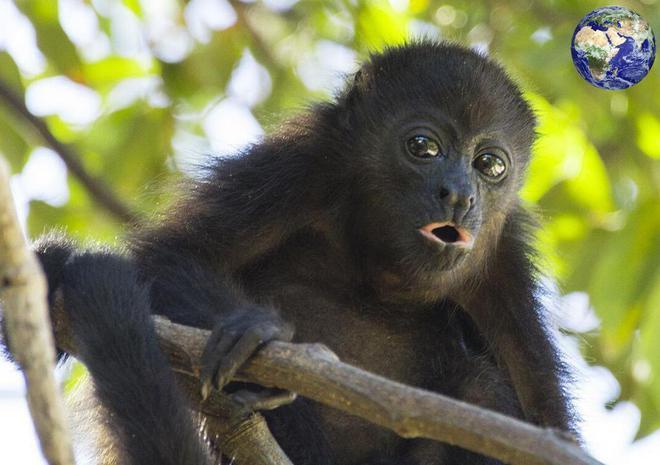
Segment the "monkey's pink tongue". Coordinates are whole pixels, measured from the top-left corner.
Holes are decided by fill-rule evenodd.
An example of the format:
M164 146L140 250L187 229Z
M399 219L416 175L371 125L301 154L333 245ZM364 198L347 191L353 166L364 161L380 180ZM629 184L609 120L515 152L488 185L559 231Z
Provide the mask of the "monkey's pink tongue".
M465 247L470 247L472 244L472 236L463 228L456 228L452 223L446 222L442 223L436 222L435 223L431 223L419 229L420 233L430 240L437 242L448 244L453 244Z

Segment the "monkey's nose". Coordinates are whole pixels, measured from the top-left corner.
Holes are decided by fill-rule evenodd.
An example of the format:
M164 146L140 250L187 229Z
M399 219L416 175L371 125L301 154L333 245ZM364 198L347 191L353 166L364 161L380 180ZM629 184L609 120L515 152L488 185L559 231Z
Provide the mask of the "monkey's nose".
M470 190L449 189L445 187L441 187L439 194L439 197L443 205L449 209L453 210L453 221L457 224L462 224L463 220L474 204L475 200L475 194Z

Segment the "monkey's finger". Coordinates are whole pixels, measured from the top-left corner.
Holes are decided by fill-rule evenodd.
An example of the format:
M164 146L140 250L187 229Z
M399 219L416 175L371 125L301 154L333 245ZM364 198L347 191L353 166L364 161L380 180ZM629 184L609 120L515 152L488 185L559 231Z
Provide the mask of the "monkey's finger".
M290 391L279 389L265 389L258 392L247 390L240 390L231 394L232 399L242 404L247 409L251 411L268 410L272 410L284 405L290 404L297 398L297 394Z
M245 362L261 345L274 339L282 332L282 328L278 325L270 323L263 323L248 328L227 355L221 361L217 371L214 385L219 390L232 379L236 372Z
M229 352L222 357L215 373L214 382L215 389L220 389L230 381L240 366L253 354L263 341L259 332L254 328L249 328L242 336L231 349Z
M216 347L226 333L223 329L223 325L217 323L212 329L211 334L207 340L204 350L201 357L202 362L212 355L211 354L215 352Z
M227 354L239 338L235 333L224 333L219 331L218 334L212 335L206 345L202 358L203 364L200 376L201 389L200 393L203 400L206 400L214 386L214 379L216 378L218 369Z

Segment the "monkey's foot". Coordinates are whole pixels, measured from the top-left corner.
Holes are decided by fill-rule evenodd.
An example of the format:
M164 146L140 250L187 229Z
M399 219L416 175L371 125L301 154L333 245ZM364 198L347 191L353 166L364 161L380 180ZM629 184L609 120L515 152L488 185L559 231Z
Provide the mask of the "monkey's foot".
M290 391L279 389L264 389L257 392L245 389L234 392L230 395L232 399L240 404L246 409L251 411L272 410L284 405L290 404L297 398L297 394Z

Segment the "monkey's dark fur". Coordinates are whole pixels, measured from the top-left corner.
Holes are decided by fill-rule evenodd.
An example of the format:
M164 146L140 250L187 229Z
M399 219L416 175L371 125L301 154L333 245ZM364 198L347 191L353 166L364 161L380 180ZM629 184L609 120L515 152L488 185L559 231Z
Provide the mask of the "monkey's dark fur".
M177 322L215 330L205 356L204 389L223 386L239 364L265 341L276 339L325 343L344 361L400 382L432 390L546 426L574 432L569 401L563 390L563 367L547 329L531 247L529 218L517 199L534 137L535 119L519 91L497 64L473 52L453 45L423 42L390 49L369 59L334 102L316 105L237 157L213 163L203 181L194 181L162 221L145 227L128 239L128 252L121 256L105 251L78 252L64 239L45 238L36 244L53 290L61 288L81 351L81 359L89 367L98 399L109 416L103 420L115 440L111 453L121 455L117 463L136 465L193 465L210 463L209 456L158 346L149 317L151 312L165 315ZM275 437L296 465L345 464L433 465L494 464L498 461L431 441L402 439L388 430L300 398L293 403L264 413ZM478 163L492 162L494 152L508 169L502 179L490 179L477 169ZM424 236L419 229L431 223L448 223L453 238ZM416 158L410 147L414 141L429 149Z

